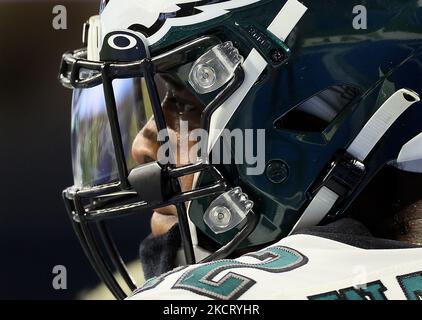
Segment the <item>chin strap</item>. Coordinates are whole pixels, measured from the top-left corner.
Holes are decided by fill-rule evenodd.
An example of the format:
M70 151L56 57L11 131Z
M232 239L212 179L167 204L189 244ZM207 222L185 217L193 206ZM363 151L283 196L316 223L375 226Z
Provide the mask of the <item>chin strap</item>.
M333 163L328 175L324 178L319 190L314 197L291 232L291 234L302 228L316 225L321 222L336 204L338 200L348 195L355 190L362 180L366 172L364 162L368 156L387 131L404 112L413 104L420 101L418 94L408 89L401 89L394 93L378 110L371 118L357 136L346 151L346 154L338 159Z

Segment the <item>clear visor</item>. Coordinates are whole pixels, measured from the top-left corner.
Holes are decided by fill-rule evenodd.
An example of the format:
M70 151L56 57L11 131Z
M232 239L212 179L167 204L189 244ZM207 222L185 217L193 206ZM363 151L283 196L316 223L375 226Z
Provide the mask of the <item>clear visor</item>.
M87 89L75 89L73 93L72 110L72 121L71 134L73 169L75 186L79 188L90 187L108 183L118 180L117 164L106 107L103 89L102 85ZM129 171L137 165L131 154L133 143L138 133L152 116L152 110L144 79L118 79L113 81L113 86L123 145Z
M176 76L171 74L156 74L155 81L162 110L167 124L166 131L158 131L153 114L152 107L144 79L119 79L113 81L113 86L124 152L127 166L129 171L139 165L154 161L166 164L170 162L177 166L185 165L191 163L189 155L185 156L189 149L189 133L200 127L200 120L204 106L197 98L189 87ZM72 152L74 179L74 183L77 188L86 188L114 182L119 180L118 170L115 153L102 85L87 89L76 89L73 95L72 118ZM169 137L169 142L163 144L165 137Z
M182 166L193 162L198 154L192 146L196 142L190 139L190 132L200 128L202 113L207 103L220 92L233 76L235 68L241 63L242 59L231 43L224 43L213 48L195 60L154 75L155 88L167 127L165 131L158 131L153 114L153 108L145 78L116 79L112 82L123 148L128 172L139 165L154 161L166 164L171 161L174 166ZM72 155L75 188L87 188L119 181L119 173L102 84L95 87L74 90L72 106Z

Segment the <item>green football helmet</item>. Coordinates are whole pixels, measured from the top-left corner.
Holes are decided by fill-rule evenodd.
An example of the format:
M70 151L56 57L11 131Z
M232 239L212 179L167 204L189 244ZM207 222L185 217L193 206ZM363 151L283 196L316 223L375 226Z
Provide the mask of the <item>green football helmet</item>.
M341 217L379 171L388 164L406 170L422 173L422 104L422 8L418 0L365 1L365 6L355 1L309 0L173 0L102 0L100 15L91 18L84 26L85 48L63 54L59 80L73 91L72 116L72 148L75 185L63 192L66 205L85 252L97 272L118 299L127 295L114 278L93 228L97 226L112 262L132 290L136 288L106 227L106 223L122 216L168 206L175 206L186 263L196 263L193 247L201 244L214 252L202 262L225 258L239 251L268 245L302 228L332 221ZM184 138L196 129L200 137L195 154L181 165L175 147L172 123L176 116L181 121L194 111L199 121L185 132ZM154 138L161 149L140 163L134 159L131 148L137 135L152 121L159 134ZM194 175L194 182L191 190L182 190L180 179Z

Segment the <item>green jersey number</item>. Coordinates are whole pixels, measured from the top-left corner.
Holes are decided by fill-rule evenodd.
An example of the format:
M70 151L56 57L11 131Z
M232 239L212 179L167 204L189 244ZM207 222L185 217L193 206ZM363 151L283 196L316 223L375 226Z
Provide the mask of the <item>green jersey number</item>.
M257 253L247 255L244 257L252 257L258 260L258 263L245 263L233 260L222 260L201 265L186 272L176 283L172 288L179 289L185 289L210 298L224 300L237 299L256 283L254 280L234 272L228 272L225 276L218 280L214 280L221 273L229 269L245 269L243 268L256 269L273 273L280 273L289 271L300 267L307 263L308 259L303 255L295 250L280 246L267 249Z

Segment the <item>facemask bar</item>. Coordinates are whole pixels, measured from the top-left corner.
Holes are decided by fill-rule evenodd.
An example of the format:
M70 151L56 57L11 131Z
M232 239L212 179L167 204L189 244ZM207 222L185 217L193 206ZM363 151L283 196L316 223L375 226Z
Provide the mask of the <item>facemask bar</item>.
M151 102L153 106L153 112L158 131L167 131L167 127L158 94L158 91L152 76L155 72L154 67L151 63L147 63L145 69L145 78ZM195 263L195 258L187 214L187 210L184 202L175 203L175 207L176 207L182 244L184 250L185 258L188 264ZM174 192L179 193L181 192L180 184L178 179L174 179L171 187ZM165 141L160 143L162 144L170 142L168 132L165 136ZM170 156L175 155L170 149ZM171 163L175 163L173 160Z
M133 191L128 180L128 171L123 149L112 82L114 79L135 77L142 75L145 79L153 108L154 116L158 131L167 128L153 77L157 70L168 69L177 65L175 57L187 60L191 58L186 53L189 49L204 46L214 37L202 37L151 60L147 59L130 63L113 63L88 61L83 58L86 54L86 50L79 50L64 55L60 71L60 80L65 87L72 88L88 88L102 84L103 88L117 162L120 181L87 189L79 190L73 187L64 191L63 197L75 231L90 262L100 277L117 299L125 298L126 294L113 275L112 271L101 250L101 244L106 251L115 269L119 272L127 286L132 291L136 289L136 285L130 276L124 263L106 226L105 219L119 217L136 212L143 209L153 209L169 205L176 206L178 215L180 232L186 260L188 264L195 263L186 210L185 202L208 196L220 194L228 189L226 181L216 168L206 162L200 162L178 168L170 166L163 169L171 182L173 196L163 203L151 204L139 200L137 192ZM238 65L233 79L229 83L204 110L201 121L204 129L209 129L210 118L215 110L240 87L244 79L244 73L242 67ZM178 178L207 170L216 181L212 185L187 192L181 193ZM239 243L245 239L254 229L258 219L252 213L248 223L233 240L206 260L224 257L233 252ZM102 242L98 242L92 225L95 225ZM81 70L88 70L88 77L81 78Z
M136 213L144 209L154 209L158 207L170 205L175 205L206 196L215 195L227 190L227 185L220 173L216 170L210 170L210 166L199 163L194 165L178 168L169 169L169 175L174 178L178 178L185 175L207 170L213 175L217 182L211 186L176 195L166 203L158 205L152 206L147 203L137 200L137 192L122 192L119 183L99 187L92 190L79 190L71 188L64 191L63 197L75 231L87 257L101 279L107 286L117 299L124 299L127 295L116 280L101 250L101 245L102 244L111 259L110 259L115 268L120 274L131 291L136 290L136 285L131 278L111 236L107 229L105 220ZM119 207L113 206L106 208L102 205L93 205L91 209L84 205L85 202L101 194L107 194L124 197L130 196L133 201L129 204L124 204ZM101 244L96 239L93 227L96 227L97 231L101 235ZM179 225L183 223L179 221Z

